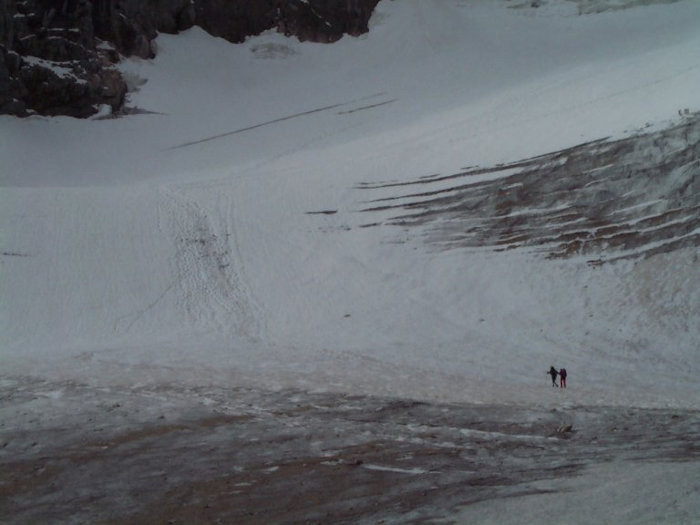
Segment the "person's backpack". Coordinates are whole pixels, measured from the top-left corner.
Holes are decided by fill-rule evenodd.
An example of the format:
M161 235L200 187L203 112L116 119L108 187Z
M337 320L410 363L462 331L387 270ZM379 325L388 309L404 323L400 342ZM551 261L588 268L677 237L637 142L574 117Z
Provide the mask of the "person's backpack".
M566 378L567 374L566 369L564 368L562 368L559 373L559 374L562 378Z

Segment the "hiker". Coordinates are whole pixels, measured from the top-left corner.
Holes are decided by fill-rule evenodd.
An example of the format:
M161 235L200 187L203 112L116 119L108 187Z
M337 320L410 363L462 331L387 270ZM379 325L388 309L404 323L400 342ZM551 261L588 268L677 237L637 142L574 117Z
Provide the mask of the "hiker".
M566 382L567 372L565 368L561 368L559 372L560 380L560 388L566 388Z
M552 385L553 387L557 387L556 378L558 373L556 369L552 366L551 365L549 372L547 373L551 376L552 380Z

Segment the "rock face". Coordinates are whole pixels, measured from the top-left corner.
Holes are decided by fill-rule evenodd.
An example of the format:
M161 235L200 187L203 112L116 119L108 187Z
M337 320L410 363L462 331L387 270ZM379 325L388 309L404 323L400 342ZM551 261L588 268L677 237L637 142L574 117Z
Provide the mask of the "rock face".
M277 24L278 16L278 4L283 2L279 0L195 0L196 24L214 36L221 37L233 42L242 42L247 36L257 34L272 28Z
M86 117L97 113L105 104L115 113L123 105L128 87L115 67L121 56L154 57L156 52L153 41L159 32L176 33L197 24L213 35L235 42L241 42L248 36L275 28L286 35L317 42L334 42L345 34L358 35L368 31L368 21L379 0L0 0L0 113L24 116L32 114Z
M288 36L297 36L301 41L330 42L338 41L345 33L355 36L368 32L368 21L379 0L333 0L305 2L299 0L286 2L278 2L279 6L278 30Z

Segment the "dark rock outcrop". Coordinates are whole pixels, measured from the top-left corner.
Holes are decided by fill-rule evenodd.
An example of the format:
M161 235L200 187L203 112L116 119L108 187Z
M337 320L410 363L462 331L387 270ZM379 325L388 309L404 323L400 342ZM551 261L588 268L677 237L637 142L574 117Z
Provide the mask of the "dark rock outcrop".
M114 110L122 106L127 88L114 66L120 55L110 46L98 45L99 40L95 33L93 4L86 0L26 0L22 1L0 0L1 19L0 26L0 112L23 116L32 113L86 117L96 113L101 105L108 105Z
M195 0L196 24L214 36L221 37L232 42L237 43L244 41L247 36L258 34L277 25L279 0Z
M195 6L192 0L92 0L93 10L93 16L92 20L96 36L105 41L111 42L120 53L126 56L137 56L143 58L152 58L155 54L152 43L158 32L169 33L175 33L192 27L195 22Z
M0 112L21 116L33 114L85 117L95 114L101 106L108 105L114 113L122 107L128 87L114 66L122 56L154 57L156 50L153 42L158 33L175 33L198 25L213 35L235 42L242 42L248 36L275 28L286 35L317 42L334 42L345 34L358 35L367 31L369 18L379 0L0 0Z
M295 0L297 1L279 2L278 23L278 30L288 36L295 36L303 41L328 42L335 42L345 34L356 36L367 32L369 19L379 0L340 0L310 1Z

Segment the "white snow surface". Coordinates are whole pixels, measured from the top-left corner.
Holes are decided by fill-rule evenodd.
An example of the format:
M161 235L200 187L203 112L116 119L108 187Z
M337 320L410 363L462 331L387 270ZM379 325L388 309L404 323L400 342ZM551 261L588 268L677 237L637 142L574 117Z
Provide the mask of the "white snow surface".
M435 253L412 234L393 227L361 228L365 195L355 188L360 183L401 181L521 159L607 136L622 137L641 127L663 127L677 120L680 109L700 110L700 3L687 1L578 16L571 2L550 2L540 9L511 9L508 2L405 0L379 3L368 34L329 45L303 43L269 32L235 46L195 28L177 36L160 35L155 60L128 59L121 67L137 88L129 103L148 112L117 119L1 118L2 198L2 370L7 373L31 373L109 383L176 381L332 390L451 401L549 403L554 393L545 389L549 364L569 369L569 390L556 394L567 403L694 407L699 401L700 291L696 249L687 249L642 260L593 268L578 260L547 261L530 253L452 250Z
M623 137L641 128L662 128L677 121L679 110L700 111L700 2L691 0L579 15L574 2L552 0L539 9L511 9L512 2L465 0L383 0L374 13L369 34L330 45L303 43L269 32L235 46L195 28L176 36L160 35L154 60L128 59L120 66L135 87L128 104L145 112L117 119L15 118L0 115L0 353L1 374L77 380L104 387L168 383L293 388L452 402L698 408L700 399L700 275L696 248L593 268L580 259L547 260L525 250L432 250L414 232L388 226L363 228L366 195L356 185L455 173L465 166L487 166L515 161L604 137ZM697 476L697 463L672 467L660 463L619 472L612 464L571 482L569 487L611 510L619 500L605 488L618 487L624 505L633 506L637 475L653 476L661 487L682 486ZM541 509L553 502L543 494L508 501L508 515L548 521ZM504 523L495 506L467 507L462 518ZM546 372L550 365L569 369L568 389L551 389ZM683 498L685 517L698 511L689 492ZM666 489L639 497L666 498ZM590 522L610 522L600 513Z

